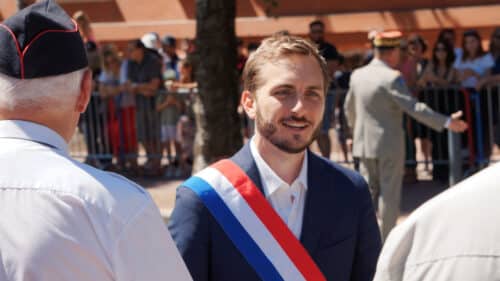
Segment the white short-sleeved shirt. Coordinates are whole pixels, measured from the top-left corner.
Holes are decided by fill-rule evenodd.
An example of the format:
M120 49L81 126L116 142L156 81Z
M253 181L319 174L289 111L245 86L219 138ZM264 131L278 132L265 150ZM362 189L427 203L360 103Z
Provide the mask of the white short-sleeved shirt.
M463 61L461 57L457 57L456 62L455 60L454 66L458 71L462 71L466 69L471 69L475 72L481 76L484 76L489 69L494 65L495 61L491 54L489 53L485 55L472 60ZM478 79L475 77L470 77L462 82L462 86L465 87L474 88L478 82Z
M101 171L71 159L68 154L66 142L55 132L44 126L29 122L4 120L0 122L0 280L18 281L25 280L51 281L58 280L192 280L152 199L141 187L118 175Z

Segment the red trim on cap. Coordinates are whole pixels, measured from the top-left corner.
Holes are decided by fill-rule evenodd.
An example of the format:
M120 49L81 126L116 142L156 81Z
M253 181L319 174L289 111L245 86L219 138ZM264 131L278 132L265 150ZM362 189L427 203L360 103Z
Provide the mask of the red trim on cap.
M12 37L16 45L16 48L20 59L21 75L21 79L24 79L24 56L21 52L20 45L15 35L11 29L7 26L3 24L0 23L0 26L6 29Z
M32 44L42 36L48 33L71 33L78 32L78 26L75 20L71 19L74 25L74 29L72 30L46 30L40 33L31 40L26 46L22 52L21 53L20 45L15 35L11 29L7 26L3 24L0 24L0 26L4 27L11 35L15 41L17 50L20 58L21 68L21 79L24 79L24 57L31 46Z

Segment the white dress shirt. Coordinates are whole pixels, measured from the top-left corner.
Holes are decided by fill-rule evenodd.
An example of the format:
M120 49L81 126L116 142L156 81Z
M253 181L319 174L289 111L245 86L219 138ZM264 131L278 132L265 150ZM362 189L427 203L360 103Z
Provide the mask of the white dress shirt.
M47 127L24 121L0 121L0 280L18 281L25 280L51 281L68 280L76 281L85 280L192 280L154 203L146 191L134 183L118 175L96 169L69 158L66 142L62 137Z
M262 186L266 198L298 240L301 234L307 186L307 152L306 152L299 175L291 185L288 184L279 177L268 165L261 156L254 142L252 138L250 145L251 153L256 163L261 178Z

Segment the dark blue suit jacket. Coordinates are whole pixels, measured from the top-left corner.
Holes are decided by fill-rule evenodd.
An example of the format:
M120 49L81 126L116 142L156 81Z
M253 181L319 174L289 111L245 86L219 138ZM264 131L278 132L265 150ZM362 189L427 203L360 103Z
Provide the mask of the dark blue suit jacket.
M381 248L381 240L378 226L367 184L359 174L309 152L308 153L308 185L301 237L300 241L328 280L348 280L371 281L375 271L377 259ZM192 276L195 281L256 281L260 279L194 192L182 186L178 188L175 208L169 222L169 228L175 242ZM258 170L247 143L231 160L240 166L262 191L262 186Z

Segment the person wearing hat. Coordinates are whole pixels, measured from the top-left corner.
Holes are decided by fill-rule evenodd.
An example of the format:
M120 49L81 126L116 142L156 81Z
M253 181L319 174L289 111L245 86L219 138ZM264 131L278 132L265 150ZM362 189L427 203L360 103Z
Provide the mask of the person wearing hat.
M400 42L402 35L399 31L378 33L374 40L374 58L369 64L354 71L351 77L350 86L344 106L349 125L353 131L353 156L360 158L360 171L367 181L371 190L375 208L378 209L380 229L384 240L395 225L399 212L405 153L403 123L403 114L405 113L428 126L438 131L447 128L455 132L462 132L467 128L467 124L459 119L463 113L457 112L448 117L435 112L426 105L415 100L410 93L400 72L394 69L398 65L400 57Z
M83 43L76 23L52 0L38 2L20 11L0 24L0 118L0 280L38 280L42 281L65 280L192 280L151 197L139 186L118 175L101 171L72 159L69 154L68 144L75 130L80 114L85 111L90 97L91 76Z
M161 43L161 41L159 35L155 32L151 32L144 34L141 38L141 42L143 43L146 48L157 51L159 54L162 48Z

